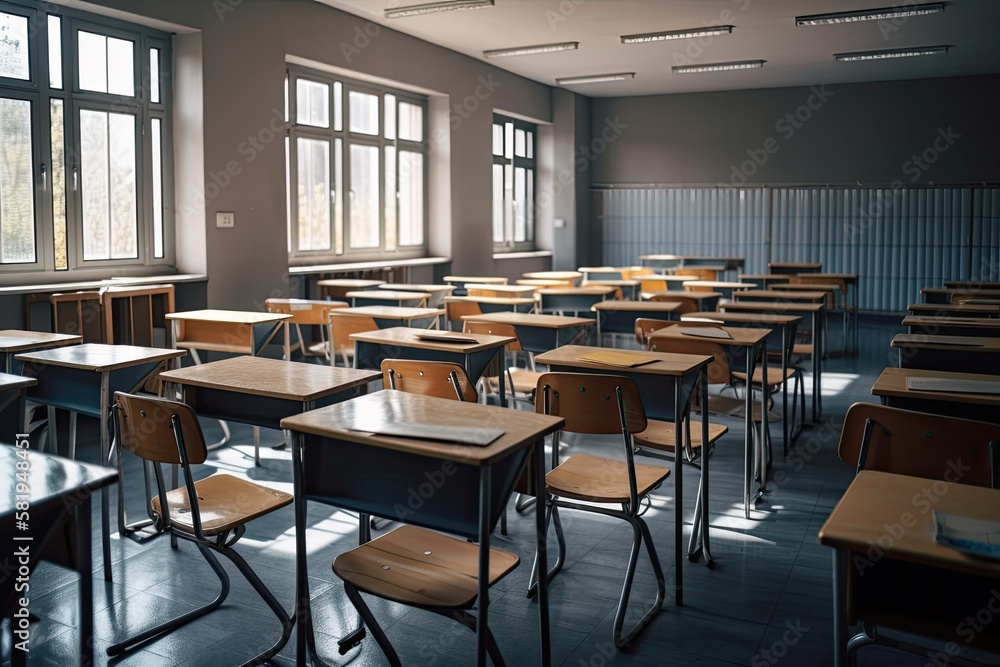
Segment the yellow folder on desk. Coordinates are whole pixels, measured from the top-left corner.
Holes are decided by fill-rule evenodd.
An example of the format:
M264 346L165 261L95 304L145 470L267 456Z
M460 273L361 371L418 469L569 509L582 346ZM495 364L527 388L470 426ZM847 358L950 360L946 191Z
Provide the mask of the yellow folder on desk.
M657 358L645 355L626 352L611 351L609 350L590 353L577 357L578 360L587 361L614 366L627 367L633 367L655 362Z

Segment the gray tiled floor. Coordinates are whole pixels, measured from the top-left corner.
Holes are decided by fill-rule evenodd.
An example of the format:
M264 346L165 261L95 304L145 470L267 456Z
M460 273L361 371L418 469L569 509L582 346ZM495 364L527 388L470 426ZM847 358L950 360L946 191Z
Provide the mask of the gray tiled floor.
M830 552L816 543L816 533L851 479L851 468L836 459L836 438L845 409L855 401L871 400L868 389L882 367L891 362L887 344L896 326L864 323L861 356L828 360L824 404L828 425L807 428L789 458L782 459L779 423L774 425L777 478L767 499L745 521L740 506L743 429L738 419L727 419L730 429L712 457L711 533L717 568L684 561L684 607L669 602L638 639L624 651L614 650L610 633L630 536L625 526L607 518L567 511L563 513L568 542L567 566L551 586L553 663L570 667L593 665L824 665L832 663ZM106 664L105 648L117 638L212 598L217 587L212 572L189 544L172 551L164 538L141 544L114 539L114 585L94 578L97 663ZM228 566L234 587L226 604L213 613L110 664L147 665L232 665L265 648L278 634L278 623L233 567ZM353 624L353 614L329 567L334 555L354 544L356 519L324 506L310 506L310 572L318 641L331 662L362 666L387 664L371 639L344 658L336 655L336 639ZM522 565L494 588L490 621L509 666L537 664L536 604L524 598L534 518L530 511L522 515L510 512L509 538L498 538L494 544L519 553ZM372 606L406 665L474 665L474 636L452 621L421 611L375 600ZM28 664L67 665L73 660L76 643L76 580L73 574L43 563L33 576L33 645ZM281 601L291 606L294 563L291 507L254 522L238 547ZM212 452L209 468L242 474L290 490L290 457L285 451L263 448L264 466L255 470L245 455L253 449L245 444ZM669 583L673 581L673 487L669 480L646 515ZM924 665L927 659L868 649L861 652L863 665ZM633 597L636 612L653 593L651 570L642 558ZM685 467L685 518L690 523L696 490L696 468ZM84 459L96 460L95 424L83 424L80 450ZM593 439L575 439L574 451L596 451L601 444ZM134 484L127 495L130 506L140 511L142 501ZM250 429L234 427L235 442L250 443ZM95 521L95 563L100 564L99 523ZM280 435L265 432L264 441L275 445ZM207 437L215 437L218 427L206 421ZM5 639L4 656L9 659L9 640ZM294 639L283 653L293 655Z

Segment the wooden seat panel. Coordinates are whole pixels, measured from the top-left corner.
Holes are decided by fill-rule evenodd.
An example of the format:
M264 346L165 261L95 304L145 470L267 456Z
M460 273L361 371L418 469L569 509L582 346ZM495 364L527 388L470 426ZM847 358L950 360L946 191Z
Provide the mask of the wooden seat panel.
M648 420L648 426L646 430L634 436L634 444L662 451L673 452L675 447L675 435L676 431L675 424L671 422L656 420ZM691 420L690 426L691 448L696 449L703 447L702 436L702 423L697 420ZM726 425L709 422L709 441L710 445L727 433L730 429Z
M219 534L235 528L269 512L292 503L292 495L226 474L217 474L195 483L204 534L209 536ZM186 489L182 487L166 493L171 521L177 528L193 534L194 528ZM160 498L156 496L151 501L153 512L160 515Z
M560 497L594 502L613 503L627 503L630 499L628 468L625 461L583 454L576 454L545 475L549 492ZM643 497L664 481L670 474L670 470L662 467L635 463L635 469L637 496Z

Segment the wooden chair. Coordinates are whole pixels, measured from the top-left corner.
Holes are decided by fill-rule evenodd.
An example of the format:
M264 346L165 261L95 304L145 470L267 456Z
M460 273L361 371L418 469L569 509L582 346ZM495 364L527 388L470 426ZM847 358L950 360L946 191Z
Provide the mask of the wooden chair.
M175 311L175 287L171 284L158 285L126 286L109 288L102 291L102 308L104 319L104 342L111 344L128 344L151 347L157 347L155 329L163 329L163 346L168 338L166 331L170 325L164 316Z
M463 316L470 315L479 315L483 313L480 306L476 301L454 300L446 300L445 304L446 318L449 328L454 330L453 323L457 323L460 331L464 323Z
M526 355L528 368L521 368L508 364L507 371L507 389L514 400L521 400L534 404L535 389L541 373L535 371L533 355L523 349L516 329L513 325L500 323L465 321L463 331L467 333L476 333L511 337L516 339L514 343L509 343L506 347L506 352L511 354L513 362L516 362L516 356L518 352L522 352ZM492 364L487 370L483 378L484 386L491 395L499 389L498 371Z
M991 488L1000 488L1000 425L900 409L868 403L855 403L846 413L838 448L839 459L861 470L873 470ZM917 564L871 557L855 556L863 567L847 567L847 620L849 626L861 622L864 629L848 641L847 648L848 664L855 664L857 652L864 646L876 644L927 656L929 646L876 631L881 627L944 641L954 640L956 624L962 623L969 611L982 605L982 593L995 584L995 580L954 573L942 576ZM994 629L974 635L966 645L995 652L1000 650L1000 635ZM914 512L931 510L930 500L914 497ZM899 539L887 526L887 538ZM981 664L957 659L954 664ZM906 530L905 524L897 524L899 530Z
M290 354L296 350L300 350L303 356L322 356L333 365L329 341L327 335L327 328L329 321L329 313L333 310L349 307L346 302L336 301L272 298L265 300L267 312L289 314L293 317L287 321L289 326L294 326L296 334L296 342L290 345L287 354L290 360ZM302 326L312 326L319 327L320 341L309 346L302 334Z
M102 305L102 296L100 291L80 291L71 293L55 293L50 295L49 299L52 307L53 331L59 333L81 335L84 343L104 343L105 339L103 326Z
M675 294L654 294L649 301L660 302L680 303L680 307L674 312L678 316L694 312L699 312L702 306L700 300L693 297L687 297L683 295Z
M390 389L449 399L455 399L474 403L478 402L478 394L474 385L470 380L463 367L457 363L434 361L395 359L384 359L381 364L384 386Z
M107 649L108 656L116 656L153 638L169 632L219 607L226 598L230 588L228 575L214 554L224 555L235 565L280 621L283 630L277 642L244 664L262 664L279 652L290 637L293 625L287 613L242 557L232 548L245 532L247 522L292 503L291 495L239 478L221 473L196 481L191 466L206 462L207 449L196 413L186 404L163 399L116 392L113 409L119 460L122 447L152 464L156 481L156 495L150 498L150 511L156 518L156 527L172 536L194 544L220 580L222 590L213 601L111 646ZM180 465L184 475L184 487L167 492L161 464ZM259 620L256 616L252 622L256 627Z
M559 507L597 513L623 520L632 527L633 536L630 555L611 635L618 648L626 647L660 610L665 596L664 575L647 525L640 515L641 502L670 475L670 470L663 467L635 463L633 436L646 430L647 421L638 390L632 380L623 376L582 373L546 373L539 378L536 390L536 412L560 416L565 419L564 432L615 435L622 437L623 458L607 458L584 454L573 455L546 474L546 487L552 497L548 518L555 525L558 547L556 563L548 573L541 575L551 577L559 572L565 560L565 542L558 514ZM623 628L640 550L644 544L652 567L657 589L653 603L630 630L624 633ZM553 464L558 462L560 432L553 438ZM537 561L529 585L529 596L536 591ZM583 504L577 501L600 504L598 506Z
M646 348L650 334L655 331L670 326L676 325L678 321L673 321L650 318L636 318L634 326L634 331L636 342L644 348Z
M349 367L354 356L354 343L349 336L354 333L363 333L378 330L378 325L373 317L352 314L348 315L338 314L336 309L329 313L329 324L330 330L329 339L332 343L331 358L332 365L336 365L336 359L339 354L345 367Z
M651 276L655 275L655 271L649 267L634 266L634 267L623 268L621 275L622 280L644 280L646 276Z

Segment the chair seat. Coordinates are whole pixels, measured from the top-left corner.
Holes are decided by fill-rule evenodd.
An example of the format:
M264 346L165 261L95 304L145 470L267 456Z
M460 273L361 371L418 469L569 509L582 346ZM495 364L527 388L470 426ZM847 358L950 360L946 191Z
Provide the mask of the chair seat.
M357 589L391 601L417 606L453 609L468 609L474 604L478 590L478 569L479 549L477 545L422 528L404 525L395 530L337 556L333 563L333 569L337 576ZM490 551L490 586L518 566L519 556L493 547Z
M594 502L615 503L630 502L629 479L627 465L624 461L582 454L572 456L546 475L547 489L556 496ZM662 467L635 463L637 497L643 497L670 475L670 470Z
M543 373L520 368L511 368L510 373L514 391L520 393L533 396L535 391L538 379ZM496 376L484 378L491 393L499 390L499 384Z
M635 444L657 450L673 452L675 448L675 436L676 430L674 422L654 420L648 420L648 425L646 430L633 436ZM694 450L702 447L702 422L698 420L690 421L691 446ZM709 422L709 445L713 443L729 431L726 425Z
M767 371L768 386L776 386L793 377L796 371L794 368L787 368L783 375L780 366L776 368L770 366ZM759 387L762 383L763 376L762 369L758 368L754 370L751 382ZM732 371L732 376L744 382L744 384L747 380L747 376L745 372Z
M195 483L203 533L207 536L217 535L237 527L292 502L294 496L231 475L217 474ZM186 488L181 487L167 493L167 499L171 521L177 529L194 534L192 516L190 512ZM160 498L156 495L151 501L153 512L160 515Z
M809 343L794 344L792 350L794 355L805 356L812 356L814 348L813 344Z

